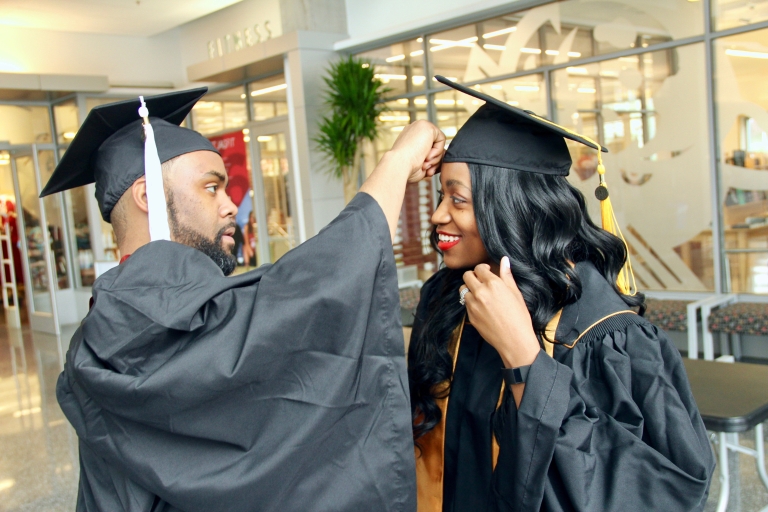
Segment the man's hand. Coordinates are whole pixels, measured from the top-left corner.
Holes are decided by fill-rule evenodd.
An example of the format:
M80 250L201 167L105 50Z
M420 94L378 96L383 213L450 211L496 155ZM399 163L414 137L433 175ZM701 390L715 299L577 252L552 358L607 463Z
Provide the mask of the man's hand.
M445 135L434 125L426 121L417 121L404 129L395 142L391 150L386 153L363 185L360 190L370 195L378 202L386 217L392 237L394 240L407 182L416 182L432 176L437 172L444 153Z
M405 127L396 140L392 148L392 153L397 154L408 164L411 171L408 180L410 184L432 176L437 172L445 150L445 134L429 121L419 120Z

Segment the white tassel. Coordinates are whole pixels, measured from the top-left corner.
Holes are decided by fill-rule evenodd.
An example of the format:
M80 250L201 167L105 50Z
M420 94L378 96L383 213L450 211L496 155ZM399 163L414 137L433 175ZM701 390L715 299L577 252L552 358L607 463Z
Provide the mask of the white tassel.
M143 96L140 96L141 107L138 114L143 118L143 125L145 136L144 156L145 168L146 189L148 208L149 225L151 241L160 240L171 240L167 211L167 205L164 190L161 163L157 150L154 132L149 120L149 114Z

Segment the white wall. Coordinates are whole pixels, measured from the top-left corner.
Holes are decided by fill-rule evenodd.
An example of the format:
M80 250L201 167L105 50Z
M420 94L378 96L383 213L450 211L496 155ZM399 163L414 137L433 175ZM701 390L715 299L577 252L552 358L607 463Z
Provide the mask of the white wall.
M258 23L263 28L264 21L269 20L273 37L281 35L282 29L279 0L245 0L229 7L162 33L150 37L68 32L5 26L0 29L0 72L75 75L99 75L108 77L110 85L148 87L155 85L182 87L188 84L186 66L208 59L207 42L249 28Z
M111 84L124 84L183 83L185 79L185 69L179 57L180 53L178 28L152 37L106 35L44 30L4 26L0 31L0 71L28 73L74 75L107 75Z
M342 42L342 46L347 46L381 38L425 26L439 23L469 14L508 5L512 11L515 3L521 3L519 0L387 0L346 0L348 33L350 37L348 41Z
M304 4L296 1L278 0L244 0L236 4L152 37L80 33L5 26L0 31L0 72L78 75L106 75L111 85L130 85L145 86L160 85L182 87L188 84L186 73L187 66L208 60L207 42L259 24L262 30L265 21L269 19L273 38L281 35L285 24L301 27L309 22L302 17L317 18L317 12L298 9ZM512 5L522 0L346 0L346 24L350 38L342 43L341 47L377 39L423 26L439 23L479 11ZM307 3L329 11L340 2L328 0L316 0ZM340 27L333 26L337 33Z

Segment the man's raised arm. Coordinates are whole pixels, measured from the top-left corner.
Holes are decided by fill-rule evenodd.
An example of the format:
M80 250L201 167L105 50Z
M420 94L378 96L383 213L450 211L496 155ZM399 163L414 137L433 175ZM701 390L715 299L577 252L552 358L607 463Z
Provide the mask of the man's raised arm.
M360 191L369 194L378 202L384 213L388 223L392 240L395 235L404 197L407 182L417 182L425 178L433 176L438 168L445 149L445 135L434 125L426 121L416 121L403 130L390 150L385 154L372 173L361 187Z

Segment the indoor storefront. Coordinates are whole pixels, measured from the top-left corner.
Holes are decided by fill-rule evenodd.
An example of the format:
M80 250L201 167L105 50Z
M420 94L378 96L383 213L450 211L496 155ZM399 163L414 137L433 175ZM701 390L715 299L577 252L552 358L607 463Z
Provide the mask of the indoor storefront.
M387 149L405 124L423 117L437 123L450 139L480 104L425 77L440 74L515 105L535 112L597 140L611 150L605 159L617 214L632 255L641 290L768 293L768 245L765 161L768 100L764 97L761 78L767 53L768 4L719 1L644 2L571 0L556 2L414 37L357 53L375 63L379 78L390 87L389 110L379 118L384 128L376 147L379 153ZM589 198L597 183L595 152L569 141L574 163L569 180ZM593 218L597 218L597 202L591 203ZM408 214L425 222L415 209Z
M390 146L404 125L421 118L436 122L450 139L479 105L426 77L440 74L537 113L598 140L610 150L606 160L616 211L632 254L640 288L654 291L768 293L768 243L764 169L768 168L767 100L761 92L761 77L768 53L768 2L752 2L748 8L727 0L658 2L568 0L518 10L512 2L507 13L482 18L479 12L423 28L368 41L308 32L288 34L186 67L189 81L208 81L211 92L196 106L186 124L209 137L224 154L231 176L231 193L239 208L239 261L245 268L274 260L319 230L341 208L336 184L326 176L311 137L320 110L318 85L326 63L343 53L369 59L387 88L386 111L380 116L381 132L364 163L370 166ZM24 238L15 257L19 300L35 315L58 315L61 323L76 322L85 312L72 306L71 294L92 284L97 263L119 259L110 227L99 220L91 192L84 188L38 202L33 198L91 107L131 95L114 88L106 93L60 92L46 102L44 93L5 94L0 119L5 219L22 210L24 224L14 236ZM410 187L396 245L396 257L406 279L428 276L439 264L426 235L435 198L433 186L425 183ZM581 146L569 143L574 159L571 181L589 197L597 182L595 155ZM39 229L43 218L48 230Z
M615 215L628 244L639 289L647 293L653 321L665 329L684 355L768 362L768 312L745 330L731 317L719 327L707 321L728 307L756 303L763 312L768 304L768 93L762 82L768 71L768 0L389 0L222 0L214 7L167 19L158 3L136 2L88 24L69 16L30 28L0 21L0 159L0 279L7 335L0 328L0 344L10 346L10 362L0 358L1 429L12 449L0 464L0 502L10 510L72 510L78 478L78 441L56 402L56 384L72 332L87 313L94 280L121 259L111 226L101 219L92 184L40 199L39 194L91 108L118 100L204 86L210 89L184 122L205 136L221 151L229 177L228 193L237 207L237 274L276 260L326 227L345 206L342 182L331 175L327 161L317 146L318 125L326 112L323 80L331 63L350 55L366 60L386 88L377 139L364 145L361 177L367 174L409 123L425 118L439 126L450 140L481 104L432 79L438 74L545 117L602 143L609 151L604 157ZM412 320L421 284L440 267L440 259L429 244L430 218L437 202L437 180L408 186L394 245L404 324ZM585 194L593 219L598 219L596 152L568 141L573 161L569 181ZM751 462L730 503L758 511L768 503L768 494ZM715 477L706 510L716 510L721 483Z

